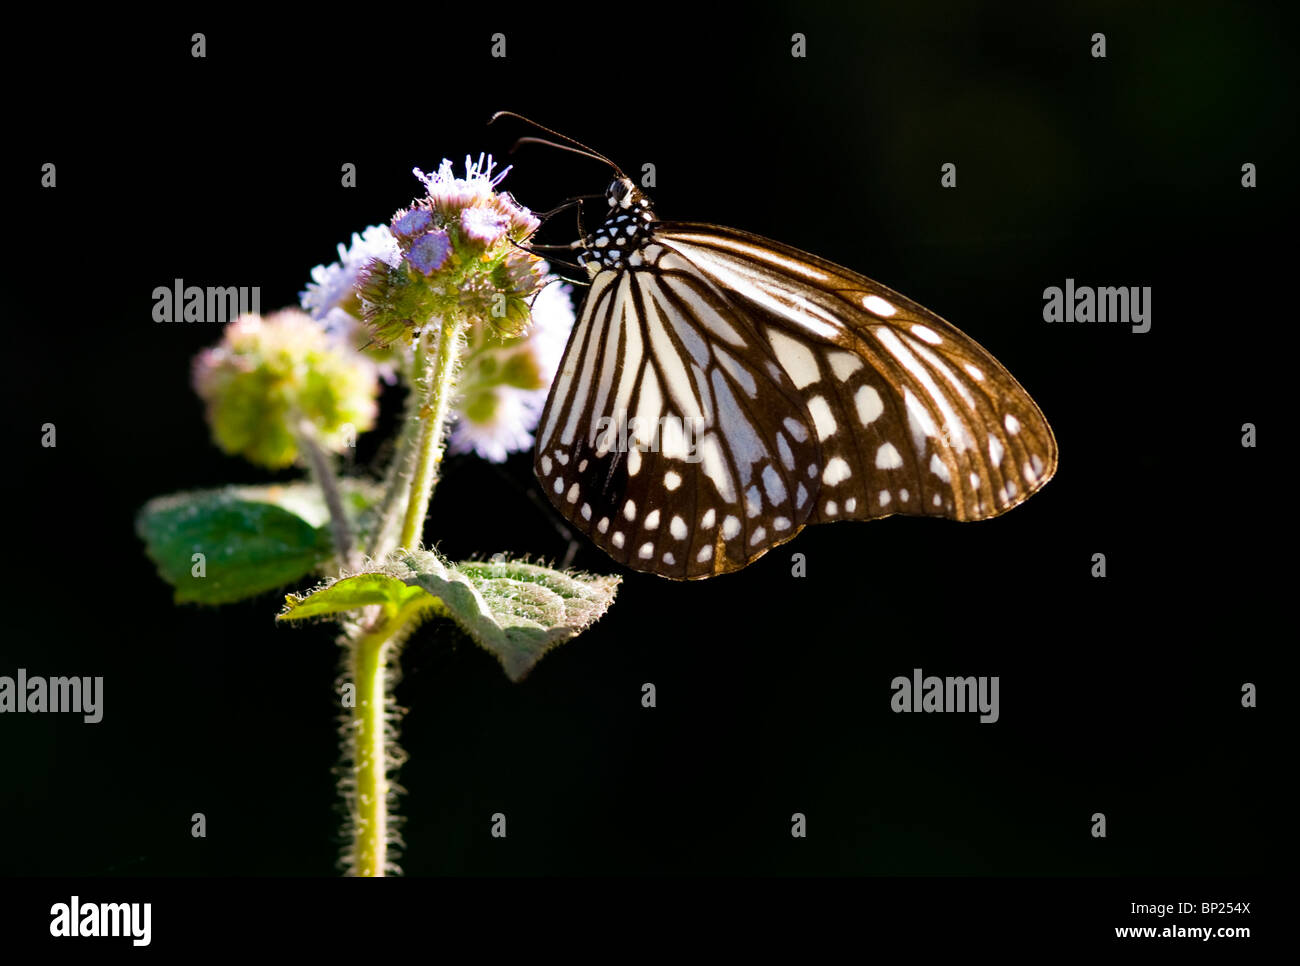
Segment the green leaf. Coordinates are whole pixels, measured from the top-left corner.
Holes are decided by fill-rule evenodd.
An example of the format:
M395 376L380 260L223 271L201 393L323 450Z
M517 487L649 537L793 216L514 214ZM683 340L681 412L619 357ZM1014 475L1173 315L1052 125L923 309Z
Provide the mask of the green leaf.
M175 494L150 501L137 516L136 529L161 577L175 588L176 602L219 604L240 600L287 585L309 574L333 554L328 513L319 490L309 483L263 486L233 486L222 489ZM345 506L359 518L378 498L373 485L350 481L344 484Z
M438 602L420 587L409 585L399 578L378 572L368 572L336 580L306 595L286 594L286 609L276 618L282 620L296 620L330 616L374 605L384 606L386 619L391 620L401 614L405 619L415 615L420 606L437 608Z
M377 604L384 606L388 617L399 625L392 633L405 633L401 625L434 613L452 619L480 645L497 657L511 681L522 680L547 650L579 634L603 615L613 601L620 578L561 572L533 564L512 561L470 562L452 566L433 552L395 553L379 570L337 580L305 596L290 595L280 619L296 619L329 615Z

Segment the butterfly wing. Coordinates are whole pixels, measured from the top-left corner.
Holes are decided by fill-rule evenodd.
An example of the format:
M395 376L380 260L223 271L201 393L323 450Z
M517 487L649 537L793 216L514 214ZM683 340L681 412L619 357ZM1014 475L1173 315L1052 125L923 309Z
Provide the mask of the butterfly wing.
M659 264L668 269L690 266L720 290L748 323L747 337L766 342L799 392L821 448L820 490L812 522L883 517L897 512L973 520L995 517L1024 501L1051 478L1057 467L1057 442L1040 409L1010 373L977 342L925 308L875 281L789 246L737 230L709 225L658 223L654 237L668 251Z
M752 328L702 275L688 268L662 270L658 260L669 252L650 244L639 267L602 271L595 276L539 421L534 466L545 491L565 518L623 565L677 579L700 578L739 569L798 532L813 511L820 450L802 397L766 342L750 335Z
M1051 477L1057 465L1056 439L1035 403L1004 368L976 342L918 304L863 276L775 241L719 226L656 222L652 239L629 266L597 273L539 423L535 469L554 504L569 521L624 565L677 579L701 578L741 568L796 534L807 523L876 518L900 512L973 520L996 516L1025 500Z

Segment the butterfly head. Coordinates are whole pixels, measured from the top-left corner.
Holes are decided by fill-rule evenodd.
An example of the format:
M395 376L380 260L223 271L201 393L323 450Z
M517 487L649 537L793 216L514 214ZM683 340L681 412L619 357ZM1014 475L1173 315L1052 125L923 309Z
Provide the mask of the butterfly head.
M613 181L606 190L606 198L612 214L630 211L650 211L650 202L648 198L634 183L629 177L621 176Z

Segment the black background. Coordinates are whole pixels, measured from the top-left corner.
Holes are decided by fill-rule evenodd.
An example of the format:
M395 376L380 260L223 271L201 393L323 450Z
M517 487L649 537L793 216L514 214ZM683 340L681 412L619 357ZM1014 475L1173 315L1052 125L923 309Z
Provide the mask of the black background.
M1270 458L1282 442L1278 341L1294 323L1289 225L1294 104L1286 24L1272 14L1225 4L1143 12L1112 4L1019 12L940 5L793 11L751 3L736 18L609 7L585 12L427 9L233 25L196 12L175 23L45 21L12 38L7 172L6 503L11 518L0 673L105 676L104 722L91 726L72 714L0 718L0 874L331 876L337 870L335 645L330 627L276 627L277 594L219 609L175 606L133 533L133 514L152 495L266 477L213 447L188 379L191 357L218 338L216 326L153 323L155 285L261 285L264 311L295 303L312 267L418 194L410 170L485 150L503 158L522 127L484 124L494 109L515 109L587 142L634 172L653 161L660 217L718 222L778 238L876 278L945 316L990 349L1037 399L1060 440L1061 470L1045 491L1009 515L977 526L908 518L812 528L738 575L682 585L631 573L609 615L512 686L492 658L447 626L422 628L402 656L404 869L407 875L625 873L1098 875L1264 872L1273 863L1272 774L1280 762L1279 597L1293 487ZM501 551L558 559L567 548L521 454L499 469L470 456L450 460L425 532L452 559ZM1001 720L891 713L889 681L917 666L927 673L1001 676ZM1082 284L1152 286L1153 329L1043 323L1042 291L1070 277ZM535 211L608 183L598 163L540 148L522 148L505 186ZM361 438L354 472L374 467L382 432ZM584 542L574 564L609 573L614 563ZM547 241L574 238L568 216L547 225ZM1242 423L1259 425L1259 449L1240 447ZM58 164L58 188L38 187L43 162ZM1245 681L1260 687L1260 709L1241 709ZM808 839L790 838L792 812L808 815ZM939 166L957 164L958 188L940 189ZM194 30L207 32L207 59L189 57ZM508 814L508 839L489 836L494 811ZM190 838L191 813L206 813L208 838ZM1259 188L1240 187L1242 163L1258 165ZM1107 59L1088 55L1094 31L1107 33ZM339 187L342 163L358 165L358 187ZM792 32L807 34L807 59L790 57ZM641 683L657 685L658 708L640 707ZM495 31L507 34L507 59L488 56ZM44 422L57 424L58 448L39 446ZM790 553L806 554L808 577L791 577ZM1095 811L1107 814L1108 838L1089 835ZM1105 580L1089 576L1096 552L1109 561Z

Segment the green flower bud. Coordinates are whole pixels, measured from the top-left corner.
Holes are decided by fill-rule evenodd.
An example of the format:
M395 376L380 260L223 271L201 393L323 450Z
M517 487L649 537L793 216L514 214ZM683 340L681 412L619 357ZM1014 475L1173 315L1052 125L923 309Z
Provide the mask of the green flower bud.
M356 435L372 427L377 414L378 370L369 359L327 335L320 325L295 308L265 317L245 314L228 325L219 344L201 353L193 363L194 388L203 400L215 442L224 451L271 469L287 467L298 458L298 425L303 419L312 424L320 445L337 453L354 444Z

